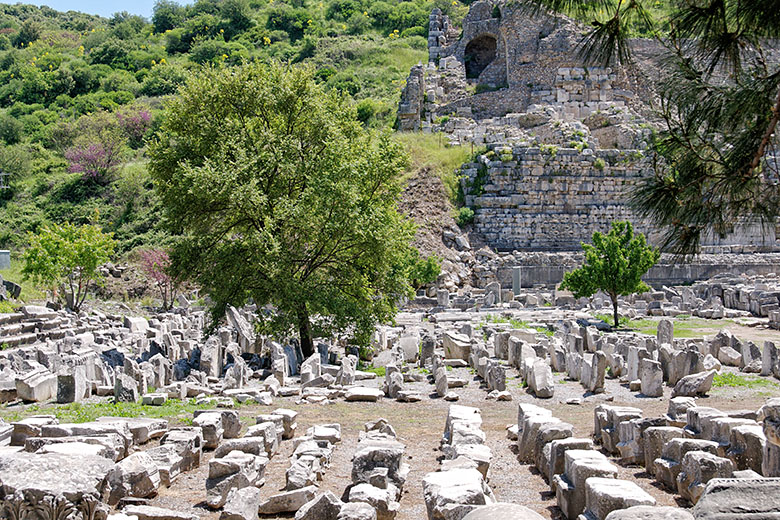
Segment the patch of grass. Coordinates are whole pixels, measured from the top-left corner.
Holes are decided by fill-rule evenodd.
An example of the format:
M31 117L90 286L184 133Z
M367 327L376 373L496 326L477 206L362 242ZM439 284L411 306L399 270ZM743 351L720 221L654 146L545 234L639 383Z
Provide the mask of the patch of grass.
M12 259L11 266L9 269L0 270L0 275L4 279L15 283L21 285L22 289L20 300L24 302L27 302L46 299L45 293L41 290L29 280L23 280L23 276L21 272L23 265L22 259Z
M9 313L15 313L18 306L12 302L7 300L3 300L5 301L0 301L0 314Z
M601 320L608 324L613 325L614 321L614 317L609 314L594 314L594 318ZM620 327L626 327L629 325L630 319L625 316L619 316L618 321Z
M359 370L376 374L379 377L385 377L386 371L386 367L380 366L376 367L372 365L366 365L360 364L358 367Z
M51 404L43 405L33 405L20 410L0 409L0 416L7 421L17 421L32 415L43 414L55 415L61 423L80 423L93 421L100 417L109 416L126 417L164 418L174 423L188 423L194 411L213 408L211 403L196 404L194 399L182 401L170 399L161 406L143 406L140 402L128 403L101 402L97 403L73 403L62 405Z
M713 381L713 387L720 387L743 388L751 389L766 388L776 389L780 388L779 384L767 378L749 377L727 372L728 373L715 374Z
M706 335L716 333L723 328L728 326L734 324L733 320L712 320L701 318L695 318L688 315L680 315L673 319L674 337L680 339L700 338ZM647 319L641 319L639 320L631 320L627 326L633 330L640 333L651 335L656 335L659 320Z
M438 134L414 133L396 133L394 138L403 145L410 157L410 171L417 171L427 168L437 175L442 181L446 188L448 197L454 202L458 192L459 178L458 173L461 165L470 159L470 148L462 146L447 146L445 137Z

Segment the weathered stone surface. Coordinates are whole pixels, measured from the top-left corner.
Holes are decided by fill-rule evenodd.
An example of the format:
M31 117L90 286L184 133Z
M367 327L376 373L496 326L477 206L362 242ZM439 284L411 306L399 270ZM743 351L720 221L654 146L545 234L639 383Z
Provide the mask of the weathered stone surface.
M330 491L327 491L319 495L305 504L295 513L295 520L336 520L344 503Z
M385 394L380 390L375 388L363 387L351 387L345 394L345 401L361 401L376 402Z
M660 362L655 361L651 359L645 358L640 361L639 375L641 383L641 393L646 396L651 397L658 397L663 396L663 374Z
M606 520L694 520L693 515L686 510L678 508L670 507L642 506L635 506L624 509L613 511L607 515Z
M682 438L684 434L682 428L668 426L664 427L651 427L646 429L642 433L644 456L644 465L646 470L651 476L655 476L655 460L661 457L664 447L672 438Z
M471 350L471 340L466 335L453 332L445 332L442 337L444 349L445 358L452 359L461 359L465 361L468 361Z
M655 506L655 499L633 482L611 478L591 477L585 482L586 490L586 515L597 520L604 520L613 511L641 505L650 506Z
M395 499L395 488L391 486L387 488L382 488L376 487L368 483L360 483L351 488L349 492L349 502L360 502L368 504L376 511L377 520L390 520L394 519L399 509L400 505Z
M131 518L136 518L139 520L198 520L198 516L167 509L145 505L129 505L122 510L124 514Z
M232 489L228 494L226 502L220 515L220 520L257 520L258 510L261 500L261 490L255 487L251 486L240 489Z
M683 377L676 384L673 391L673 397L680 396L684 396L693 397L703 395L710 391L716 371L712 370L708 372L701 372Z
M552 398L554 393L554 383L551 368L546 361L538 360L532 365L530 374L528 378L528 384L531 389L538 398Z
M108 475L107 480L111 491L107 502L111 505L115 505L124 497L144 498L156 495L161 482L159 470L153 459L148 454L141 452L136 452L116 464Z
M777 503L777 498L780 494L780 479L776 478L766 479L714 479L709 482L693 510L694 517L698 520L742 520L755 518L765 520L777 520L780 516Z
M307 487L291 491L284 492L273 495L261 503L258 509L260 515L267 515L281 513L293 513L299 510L305 504L314 498L317 488L316 486L307 486Z
M542 520L544 517L521 505L504 503L497 503L489 505L480 506L475 509L462 518L462 520Z
M115 463L103 457L86 455L75 456L56 454L33 454L21 452L0 454L0 489L5 497L10 497L18 492L29 498L40 499L46 496L62 495L72 502L76 502L85 497L98 497L103 494L106 477L114 467Z
M15 380L16 392L19 399L31 402L41 402L49 400L55 397L57 392L57 376L42 368L34 370Z
M428 473L423 480L423 494L426 505L429 520L445 520L451 517L447 514L453 506L476 506L490 504L495 502L491 491L484 481L481 474L475 469L453 469L453 470Z
M343 505L336 520L377 520L376 510L368 504L359 502L348 502Z
M691 451L686 453L681 463L681 470L677 477L677 488L680 495L694 504L698 501L708 482L714 478L732 478L734 469L733 464L730 460L709 453L698 451Z

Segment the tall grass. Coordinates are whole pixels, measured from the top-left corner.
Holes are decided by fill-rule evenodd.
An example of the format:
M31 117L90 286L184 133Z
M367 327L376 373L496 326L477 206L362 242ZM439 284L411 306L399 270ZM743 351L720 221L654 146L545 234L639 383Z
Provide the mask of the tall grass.
M425 168L429 169L441 179L447 191L447 194L451 201L455 201L458 192L459 172L460 166L470 159L470 148L463 146L447 146L445 137L440 134L430 134L414 132L412 133L399 133L395 137L405 148L410 155L412 171L417 171Z

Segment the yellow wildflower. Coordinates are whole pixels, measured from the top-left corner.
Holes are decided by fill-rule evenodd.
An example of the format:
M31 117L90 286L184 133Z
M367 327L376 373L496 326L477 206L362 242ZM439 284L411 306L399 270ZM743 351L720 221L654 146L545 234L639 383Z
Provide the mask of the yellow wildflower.
M270 45L271 41L269 37L265 36L263 38L264 45Z

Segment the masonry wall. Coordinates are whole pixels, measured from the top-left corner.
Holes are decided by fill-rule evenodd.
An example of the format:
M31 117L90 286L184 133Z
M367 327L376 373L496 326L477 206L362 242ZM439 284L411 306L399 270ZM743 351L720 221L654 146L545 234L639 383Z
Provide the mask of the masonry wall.
M643 164L631 160L630 152L608 150L582 153L575 149L560 149L521 148L512 150L497 150L497 155L507 160L492 161L483 166L484 192L472 200L478 208L475 220L476 230L482 234L490 245L500 250L578 250L581 241L588 241L594 231L606 231L612 221L629 219L636 223L636 217L626 204L626 192L644 175ZM479 164L468 164L463 172L474 186L480 176ZM648 229L639 222L638 230L647 233Z
M658 232L641 219L629 205L630 190L644 177L652 174L651 164L637 150L583 150L549 147L516 148L496 147L493 152L495 160L464 165L462 174L467 177L467 204L476 207L475 227L490 246L498 250L563 251L579 250L582 242L589 242L594 231L607 232L614 220L630 220L636 230L645 234L651 243L660 243ZM743 226L727 237L705 237L703 245L723 248L734 244L754 246L758 250L776 249L774 229L764 229L758 226ZM476 194L480 184L482 193Z

